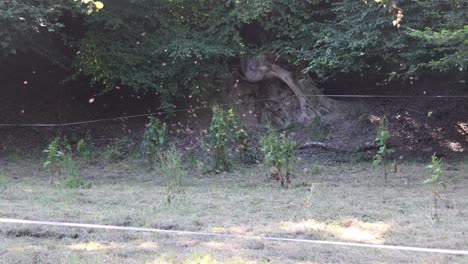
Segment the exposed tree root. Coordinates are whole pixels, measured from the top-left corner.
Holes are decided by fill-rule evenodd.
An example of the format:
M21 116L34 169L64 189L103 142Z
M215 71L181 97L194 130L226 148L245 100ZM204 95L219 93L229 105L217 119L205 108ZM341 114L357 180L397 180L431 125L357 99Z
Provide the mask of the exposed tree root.
M315 85L308 75L302 74L297 77L295 76L289 71L276 64L269 63L265 58L258 56L246 56L242 61L242 70L247 81L252 82L259 82L266 79L278 79L287 85L297 98L299 102L300 113L297 119L301 123L309 121L316 117L320 117L324 113L328 113L333 109L334 101L326 97L320 96L322 93ZM305 95L304 90L309 93ZM315 97L314 95L320 95Z

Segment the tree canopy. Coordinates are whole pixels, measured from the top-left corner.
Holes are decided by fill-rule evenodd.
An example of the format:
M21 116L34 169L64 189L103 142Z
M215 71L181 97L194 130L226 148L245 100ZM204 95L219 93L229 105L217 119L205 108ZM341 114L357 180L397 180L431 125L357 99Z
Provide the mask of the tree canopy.
M122 0L102 1L104 7L91 1L53 0L5 0L0 2L0 63L19 52L39 54L53 63L71 69L71 77L76 80L84 77L105 91L117 85L160 94L162 103L169 108L174 97L217 86L227 76L237 71L240 57L247 54L264 54L272 58L284 61L301 71L313 73L321 77L329 77L358 74L386 81L431 73L457 75L466 75L468 65L468 3L464 0L441 1L339 0L198 0ZM90 12L90 8L101 8L98 12Z

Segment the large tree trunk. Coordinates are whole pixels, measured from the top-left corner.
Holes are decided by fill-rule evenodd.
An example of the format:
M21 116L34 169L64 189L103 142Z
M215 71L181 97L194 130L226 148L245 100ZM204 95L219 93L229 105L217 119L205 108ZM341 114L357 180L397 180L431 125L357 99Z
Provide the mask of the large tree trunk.
M250 55L243 58L241 64L243 73L247 81L254 83L270 79L276 79L280 80L287 85L299 102L299 106L300 112L298 116L292 118L300 122L304 122L309 121L316 117L320 116L325 112L329 112L333 107L333 101L327 97L323 97L321 91L315 85L311 79L305 74L300 74L296 77L293 73L276 64L269 63L264 57ZM279 104L269 108L275 111L281 111L286 112L281 115L289 116L290 109ZM295 120L287 120L286 123L291 123ZM280 115L282 113L273 113L276 115ZM286 117L286 119L291 119L291 117ZM275 88L273 87L269 87L266 89ZM267 107L268 109L268 103L266 103Z

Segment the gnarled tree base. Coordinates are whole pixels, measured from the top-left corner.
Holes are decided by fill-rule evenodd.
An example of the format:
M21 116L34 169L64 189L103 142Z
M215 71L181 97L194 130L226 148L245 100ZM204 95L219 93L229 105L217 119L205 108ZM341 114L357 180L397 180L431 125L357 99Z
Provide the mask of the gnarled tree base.
M335 101L323 95L321 91L307 74L294 74L278 65L269 63L264 59L256 57L248 57L242 62L245 79L236 84L230 92L229 97L233 102L252 102L237 105L237 109L241 114L249 119L253 122L263 123L270 122L277 126L284 127L288 126L294 123L306 123L314 119L332 111L336 105Z

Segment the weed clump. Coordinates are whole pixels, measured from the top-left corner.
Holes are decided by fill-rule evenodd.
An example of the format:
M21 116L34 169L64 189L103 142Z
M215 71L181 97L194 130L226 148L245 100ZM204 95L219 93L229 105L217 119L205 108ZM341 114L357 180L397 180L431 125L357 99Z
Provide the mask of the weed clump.
M184 180L186 173L182 159L182 154L174 147L176 146L171 146L166 150L160 153L158 159L161 172L165 177L167 183L167 187L166 191L167 195L167 201L169 205L176 195L185 193L187 189Z
M48 169L50 173L50 179L48 183L53 184L55 178L59 179L61 177L63 164L65 158L65 154L62 148L61 143L59 138L55 138L57 139L52 140L44 151L44 153L47 153L47 157L45 162L43 163L43 167Z
M239 115L231 107L227 112L218 106L212 108L213 116L209 130L210 146L206 146L205 142L202 142L203 146L212 154L213 160L213 170L217 172L230 170L231 163L228 159L228 150L232 149L239 154L239 159L244 162L255 160L255 155L252 153L250 143L250 138L247 132L247 128L241 123Z
M47 155L46 160L43 165L43 166L49 170L50 174L50 184L56 184L56 180L61 179L64 173L63 187L68 188L88 188L92 185L86 183L80 176L77 168L73 158L72 150L71 146L66 139L61 140L60 138L52 140L44 151Z
M157 119L153 117L149 117L149 122L146 126L141 147L142 154L147 157L148 157L150 162L155 163L159 153L167 147L168 139L168 129L166 123L162 123Z
M278 134L276 130L270 125L267 133L260 141L261 149L264 155L264 160L267 165L271 167L274 179L281 182L281 186L285 187L285 185L290 183L290 163L295 157L293 151L296 147L296 143L292 140L288 139L284 133Z

